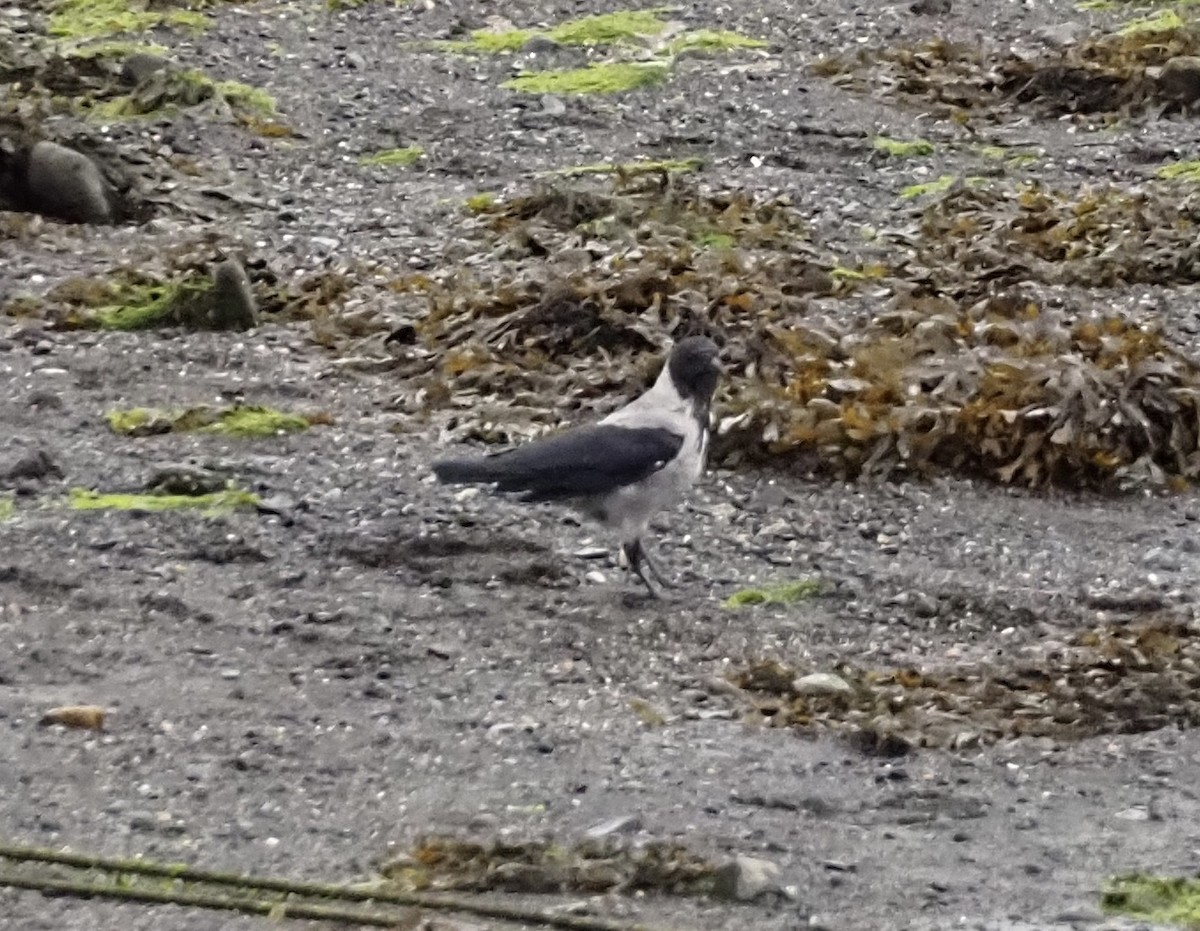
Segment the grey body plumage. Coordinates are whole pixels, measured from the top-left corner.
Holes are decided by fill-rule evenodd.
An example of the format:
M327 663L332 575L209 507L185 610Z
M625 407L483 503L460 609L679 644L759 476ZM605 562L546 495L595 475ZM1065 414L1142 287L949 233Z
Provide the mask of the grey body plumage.
M491 483L501 492L519 494L524 501L567 501L617 532L626 561L653 596L657 594L645 570L661 584L669 585L644 548L643 537L654 514L677 503L702 474L707 456L710 408L720 371L717 346L706 337L689 337L674 345L655 384L641 396L594 424L578 426L509 450L479 457L442 459L432 465L436 476L445 483Z

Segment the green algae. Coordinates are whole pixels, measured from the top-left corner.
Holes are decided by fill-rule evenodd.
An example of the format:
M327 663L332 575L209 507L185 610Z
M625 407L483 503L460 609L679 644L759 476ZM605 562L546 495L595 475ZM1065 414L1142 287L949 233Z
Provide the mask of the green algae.
M1111 879L1102 895L1102 908L1107 913L1124 915L1158 924L1169 924L1191 929L1200 928L1200 879L1166 878L1136 874Z
M83 511L102 510L137 511L161 511L187 509L196 509L207 515L225 513L238 509L257 506L260 498L252 493L232 486L222 491L198 495L173 495L101 493L89 489L72 488L69 493L68 505L70 509Z
M807 579L788 582L766 587L742 589L724 600L723 606L730 609L765 604L773 604L786 605L809 599L820 593L822 586L818 580Z
M699 171L705 164L702 158L684 158L686 159L655 160L621 163L596 163L569 167L556 170L552 174L568 177L576 177L592 175L613 175L621 177L635 177L641 175L669 173L675 174L689 173Z
M142 32L162 25L187 27L199 29L207 25L208 17L193 11L179 10L163 12L135 9L129 0L60 0L48 21L48 30L51 36L68 39L84 39Z
M584 17L580 19L561 23L543 34L554 41L566 45L588 46L621 44L660 34L667 26L660 16L665 10L620 11Z
M901 158L910 158L928 156L934 154L935 148L932 143L924 139L906 140L899 140L877 135L872 141L873 149L890 157Z
M119 304L98 307L93 311L92 322L101 329L130 331L177 325L182 323L189 307L201 296L211 291L211 282L197 277L163 284L143 285L127 284L119 290Z
M114 432L124 435L137 436L175 432L202 432L249 438L274 436L307 430L317 420L321 419L261 406L236 405L226 408L197 407L184 410L168 410L152 408L137 408L113 410L105 414L106 421Z
M611 62L593 64L582 68L556 71L529 72L506 81L500 86L525 93L544 94L610 94L624 92L660 83L666 79L669 70L666 64L633 62Z
M359 159L359 163L364 166L387 167L409 167L424 155L424 148L415 144L407 147L384 150L368 156L364 156Z
M276 101L270 94L260 88L230 80L218 81L197 70L174 70L164 69L154 75L130 93L92 104L87 114L90 121L113 121L157 115L170 112L175 109L192 107L214 99L222 100L232 110L241 116L268 117L276 114Z
M496 195L490 192L480 192L465 199L464 206L470 213L484 213L491 209L496 203Z
M1184 20L1175 10L1167 8L1153 14L1131 20L1126 23L1119 29L1118 34L1126 36L1148 33L1165 33L1183 29L1186 25Z
M1159 167L1155 173L1157 177L1169 180L1182 180L1200 184L1200 160L1191 160L1171 163Z
M914 199L929 194L942 193L948 190L957 182L970 186L976 186L984 183L986 179L978 176L971 176L964 178L954 175L944 175L931 181L907 186L899 191L899 196L904 199Z
M9 495L0 495L0 522L5 522L12 519L15 515L15 505L13 496Z
M717 53L745 49L759 49L767 47L768 43L728 30L718 30L702 29L687 33L671 42L668 47L672 54L678 54L685 51Z

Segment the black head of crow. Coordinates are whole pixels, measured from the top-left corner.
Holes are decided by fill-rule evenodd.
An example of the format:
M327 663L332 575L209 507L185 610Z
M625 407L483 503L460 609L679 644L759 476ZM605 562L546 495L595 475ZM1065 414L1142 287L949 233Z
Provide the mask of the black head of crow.
M439 480L449 483L492 483L499 492L519 493L526 501L560 501L572 503L617 532L625 560L653 596L657 593L645 570L664 586L669 584L644 548L643 539L653 515L678 503L703 472L708 446L710 409L720 372L717 346L707 337L695 336L683 339L671 349L659 378L646 393L594 424L579 426L484 457L439 460L432 467Z

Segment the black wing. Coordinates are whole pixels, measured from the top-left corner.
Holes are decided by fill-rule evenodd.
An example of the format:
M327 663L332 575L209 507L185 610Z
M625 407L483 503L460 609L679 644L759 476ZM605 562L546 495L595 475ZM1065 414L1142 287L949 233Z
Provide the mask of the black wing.
M585 497L604 494L648 477L677 455L684 441L681 435L662 428L628 428L612 425L592 425L578 427L502 452L475 459L448 459L434 463L433 468L440 481L452 483L484 482L497 484L498 491L524 493L525 500L538 501Z

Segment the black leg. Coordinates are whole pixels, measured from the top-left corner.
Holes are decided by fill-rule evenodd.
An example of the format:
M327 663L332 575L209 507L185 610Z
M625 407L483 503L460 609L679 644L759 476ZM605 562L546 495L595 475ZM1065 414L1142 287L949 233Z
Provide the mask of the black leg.
M640 538L622 544L622 551L630 568L646 586L652 597L659 597L659 593L649 579L653 578L664 589L674 588L675 584L666 578L655 560L651 558L649 551L645 548Z
M658 598L659 594L644 571L644 566L649 566L653 575L655 570L647 558L640 539L636 539L622 544L622 551L631 571L636 574L646 587L651 597Z
M649 550L642 546L639 540L639 545L641 552L642 561L649 570L654 579L664 588L671 589L676 587L675 583L667 579L662 572L658 564L657 559L652 559Z

